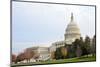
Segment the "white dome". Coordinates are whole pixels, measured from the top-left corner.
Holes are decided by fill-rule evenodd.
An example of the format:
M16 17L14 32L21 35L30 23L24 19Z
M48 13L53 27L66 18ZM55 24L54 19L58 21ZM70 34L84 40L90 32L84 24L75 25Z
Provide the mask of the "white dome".
M74 21L73 18L73 14L71 14L71 20L67 27L65 31L65 36L64 34L65 38L65 41L68 43L72 43L75 39L79 39L81 35L80 30L78 26Z
M76 34L80 34L80 30L78 26L75 22L70 22L67 27L65 32L67 33L65 34L73 34L71 33Z

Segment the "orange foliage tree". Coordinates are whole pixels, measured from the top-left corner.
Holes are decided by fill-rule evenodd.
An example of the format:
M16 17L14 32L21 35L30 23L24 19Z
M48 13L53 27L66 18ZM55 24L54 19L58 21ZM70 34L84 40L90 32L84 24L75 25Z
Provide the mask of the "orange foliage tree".
M65 47L61 47L61 52L64 59L66 58L67 54L67 48Z

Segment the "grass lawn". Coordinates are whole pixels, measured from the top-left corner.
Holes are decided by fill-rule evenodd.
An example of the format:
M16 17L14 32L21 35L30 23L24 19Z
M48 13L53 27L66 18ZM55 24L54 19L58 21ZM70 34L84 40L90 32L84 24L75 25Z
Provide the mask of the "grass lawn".
M45 61L43 62L44 61L40 62L35 62L25 63L21 64L23 63L17 64L13 64L12 67L19 66L27 66L34 65L38 65L51 64L55 64L66 63L70 63L81 62L85 62L96 61L96 57L94 56L95 57L91 56L87 56L89 57L83 56L79 58L72 58L66 59L54 60Z

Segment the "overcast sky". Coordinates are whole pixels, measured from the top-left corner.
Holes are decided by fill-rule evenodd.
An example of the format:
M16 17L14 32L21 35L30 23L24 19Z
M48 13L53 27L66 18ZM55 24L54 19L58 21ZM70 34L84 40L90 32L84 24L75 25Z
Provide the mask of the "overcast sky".
M50 46L51 44L52 43L56 41L64 40L64 36L65 30L66 29L68 24L70 21L71 12L73 12L75 22L77 23L80 29L82 37L85 37L87 35L91 37L95 34L95 7L91 6L87 6L71 5L66 5L50 4L31 3L21 2L12 2L12 52L14 53L18 53L24 50L25 48L39 45L40 46Z

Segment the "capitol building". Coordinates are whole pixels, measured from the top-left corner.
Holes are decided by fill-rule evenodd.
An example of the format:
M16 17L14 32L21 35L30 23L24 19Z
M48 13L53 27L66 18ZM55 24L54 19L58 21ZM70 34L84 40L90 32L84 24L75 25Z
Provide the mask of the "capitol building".
M29 49L33 51L35 51L36 54L39 54L39 56L38 60L40 60L44 61L49 59L53 59L51 57L51 53L57 50L55 49L63 46L65 46L66 43L69 47L70 46L73 44L71 43L75 41L75 39L80 39L81 35L80 30L77 24L74 20L74 17L72 12L71 15L71 19L66 29L65 28L64 40L63 41L59 41L52 43L50 47L40 47L40 46L28 48Z
M50 48L51 51L49 52L56 51L56 47L57 48L64 46L66 45L64 44L71 45L73 41L74 42L76 39L80 39L81 35L80 30L77 24L74 20L74 17L72 12L71 15L71 19L66 29L65 28L64 40L63 41L59 41L52 43L51 47Z

